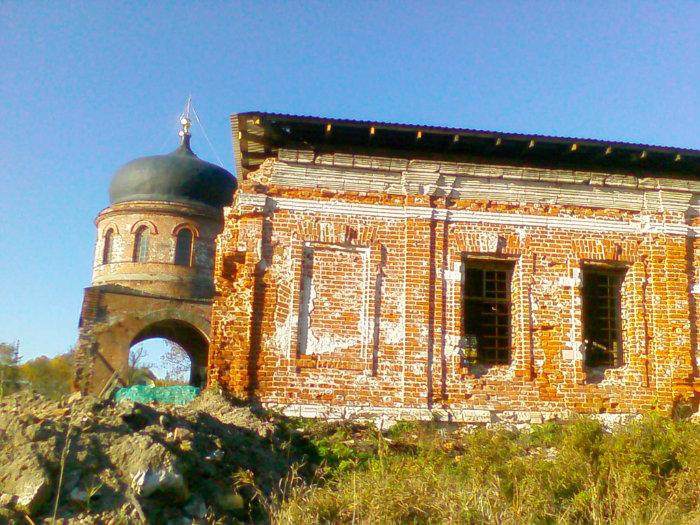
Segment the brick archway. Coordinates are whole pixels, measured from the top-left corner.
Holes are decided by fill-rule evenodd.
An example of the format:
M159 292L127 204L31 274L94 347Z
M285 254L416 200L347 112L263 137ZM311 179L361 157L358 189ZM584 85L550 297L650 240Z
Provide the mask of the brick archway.
M122 384L126 384L129 353L132 345L147 339L163 337L181 345L189 354L192 362L191 384L205 387L208 365L211 303L207 300L177 299L141 294L115 287L93 287L87 290L80 322L80 335L76 357L75 388L83 392L100 392L107 382L115 375L120 378Z
M207 337L191 323L177 319L165 319L150 324L139 331L130 343L129 348L145 340L156 338L161 338L169 340L177 344L185 350L191 361L191 369L189 383L194 386L201 387L205 386L208 360L208 351L209 343Z

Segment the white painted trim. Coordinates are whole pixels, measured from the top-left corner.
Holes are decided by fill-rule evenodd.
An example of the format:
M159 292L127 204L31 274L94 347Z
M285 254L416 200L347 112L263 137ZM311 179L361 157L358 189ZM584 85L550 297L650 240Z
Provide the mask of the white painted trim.
M345 251L349 252L358 253L369 253L369 247L365 246L361 246L341 244L328 242L314 241L303 241L303 247L317 248L325 250Z
M682 235L687 236L700 236L700 227L677 223L671 224L647 221L617 221L606 219L588 219L573 217L557 217L527 214L436 209L424 207L412 207L351 203L333 200L323 201L276 197L272 199L278 209L314 214L355 216L385 219L402 219L417 218L445 220L455 223L479 223L520 227L534 227L609 233ZM239 194L240 204L246 206L263 207L267 199L266 195L252 194Z

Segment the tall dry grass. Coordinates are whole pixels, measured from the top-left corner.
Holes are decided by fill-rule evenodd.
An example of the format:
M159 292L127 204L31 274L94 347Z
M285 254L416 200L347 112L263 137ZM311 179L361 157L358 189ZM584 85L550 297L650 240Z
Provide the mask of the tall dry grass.
M262 501L270 522L277 525L316 524L559 524L676 525L700 523L700 424L651 414L609 433L594 419L582 418L563 423L546 423L526 432L479 429L467 432L445 432L433 425L400 424L386 436L370 427L312 424L306 431L324 458L314 479L305 481L292 473L278 493Z

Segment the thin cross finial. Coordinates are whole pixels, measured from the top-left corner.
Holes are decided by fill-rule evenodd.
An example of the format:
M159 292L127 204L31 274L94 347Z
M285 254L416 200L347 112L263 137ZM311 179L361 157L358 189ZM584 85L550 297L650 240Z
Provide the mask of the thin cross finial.
M187 99L186 105L184 110L180 117L180 123L182 128L179 132L179 137L183 137L186 135L190 136L191 121L190 119L191 101L192 98L190 94Z

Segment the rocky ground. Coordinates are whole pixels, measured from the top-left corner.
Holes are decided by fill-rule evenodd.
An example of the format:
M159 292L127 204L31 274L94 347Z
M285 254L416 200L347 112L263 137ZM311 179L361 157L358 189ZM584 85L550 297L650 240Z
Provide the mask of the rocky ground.
M0 399L0 523L53 524L54 507L57 524L82 524L155 523L159 524L242 523L257 521L261 515L260 503L279 483L293 464L303 464L309 469L315 468L313 450L301 435L281 419L237 405L207 390L190 405L182 407L137 404L131 401L116 403L76 394L59 402L50 401L38 395L24 393Z
M361 421L330 422L290 419L230 400L207 390L187 406L119 402L75 395L56 402L28 392L0 398L0 525L98 524L213 525L268 523L291 525L311 523L358 524L430 523L501 524L541 523L700 524L700 420L697 415L651 413L611 428L594 417L575 417L568 421L551 421L528 428L477 428L432 423L401 422L384 431Z

